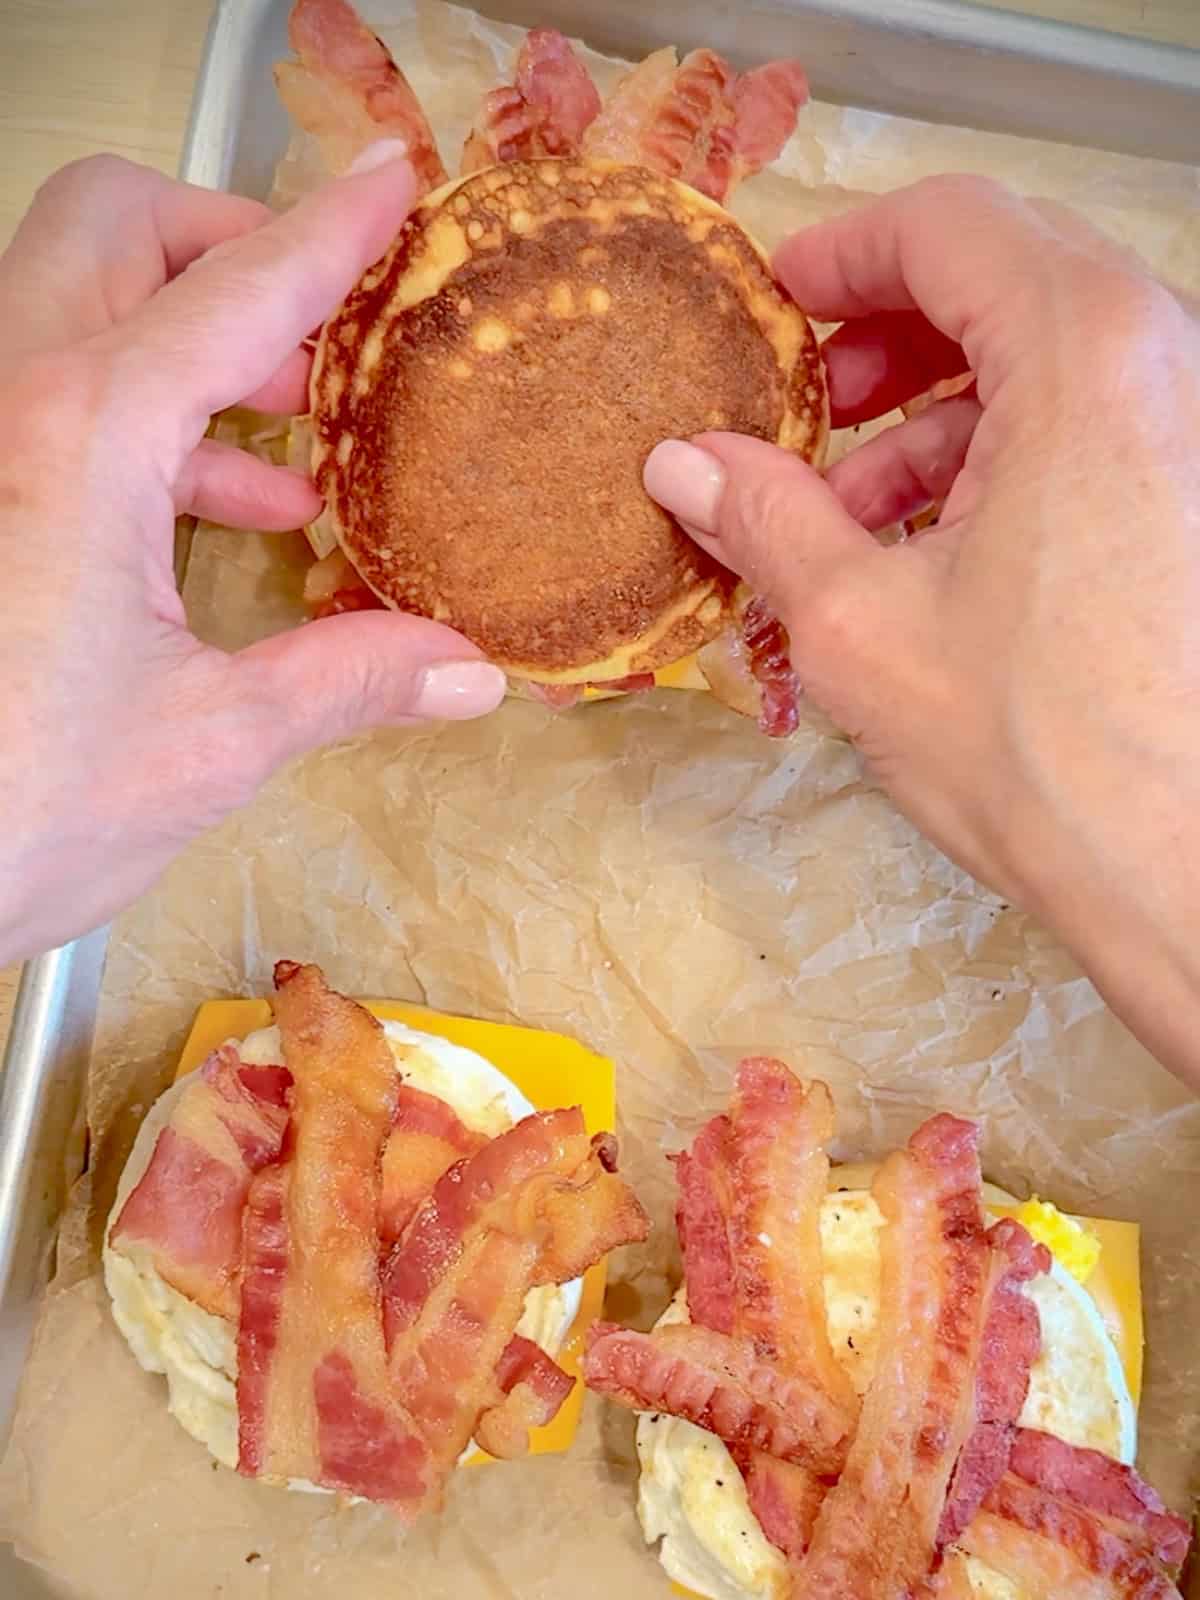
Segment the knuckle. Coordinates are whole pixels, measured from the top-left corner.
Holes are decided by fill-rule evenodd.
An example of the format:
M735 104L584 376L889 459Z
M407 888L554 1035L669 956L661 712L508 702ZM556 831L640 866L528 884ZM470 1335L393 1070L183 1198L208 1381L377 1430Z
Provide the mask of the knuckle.
M1000 181L983 175L964 173L953 173L931 176L921 180L914 186L914 191L922 200L938 207L970 208L991 211L1011 208L1016 197L1013 191Z
M789 609L789 627L798 650L836 659L854 654L860 644L866 623L860 586L848 570L836 568L823 574L819 582L804 586L803 592L794 599Z
M109 153L99 153L73 160L51 174L39 188L37 197L47 203L58 204L73 202L102 188L106 189L129 182L132 177L144 170L125 158Z

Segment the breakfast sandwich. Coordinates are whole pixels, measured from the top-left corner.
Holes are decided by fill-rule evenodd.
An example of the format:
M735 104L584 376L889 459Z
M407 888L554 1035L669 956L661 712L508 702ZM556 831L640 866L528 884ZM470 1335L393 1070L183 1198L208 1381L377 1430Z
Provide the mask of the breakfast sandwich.
M616 1140L579 1106L536 1109L510 1076L455 1038L472 1026L447 1018L439 1033L384 1019L328 988L318 967L280 962L270 1024L222 1042L160 1098L148 1115L126 1165L104 1239L104 1271L115 1320L143 1369L166 1375L171 1413L219 1462L247 1476L292 1489L321 1490L388 1505L406 1522L439 1504L448 1473L474 1454L513 1458L534 1447L577 1390L578 1340L602 1293L602 1264L609 1249L646 1237L646 1215L616 1171ZM494 1028L515 1060L537 1057L519 1030ZM557 1082L570 1081L573 1046L563 1039ZM526 1080L548 1089L551 1075L532 1070Z
M631 692L664 684L708 687L778 735L797 725L797 693L781 624L644 493L641 467L659 440L722 428L772 440L820 467L828 438L828 400L817 341L805 315L774 277L765 254L723 206L736 185L774 159L793 130L807 87L796 62L775 62L739 76L713 51L658 51L626 76L605 105L569 41L551 29L530 32L516 59L513 82L487 94L452 178L416 97L394 60L345 0L295 0L289 31L296 58L277 68L278 89L295 122L318 138L331 171L342 169L374 137L402 136L417 172L421 201L385 257L371 268L319 336L307 417L294 424L289 458L313 476L326 508L308 532L317 557L305 590L315 615L382 604L455 626L507 672L514 691L562 708L588 695Z
M1050 1600L1173 1597L1190 1530L1137 1475L1134 1389L1140 1377L1140 1323L1079 1282L1100 1271L1100 1240L1043 1202L1023 1205L981 1182L976 1125L945 1113L934 1117L875 1169L831 1169L826 1149L835 1131L831 1096L821 1082L803 1083L780 1061L754 1057L741 1063L730 1110L707 1124L676 1164L683 1286L651 1333L600 1323L590 1328L583 1372L590 1388L638 1412L639 1521L670 1576L692 1593L716 1600L955 1600Z

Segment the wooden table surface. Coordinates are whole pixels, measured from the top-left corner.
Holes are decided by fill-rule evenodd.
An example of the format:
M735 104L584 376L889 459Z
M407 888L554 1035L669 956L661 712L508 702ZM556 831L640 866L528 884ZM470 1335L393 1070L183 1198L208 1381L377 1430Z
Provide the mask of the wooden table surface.
M109 149L169 172L175 170L212 0L0 0L0 248L6 243L39 183L62 163L95 152ZM1200 0L1009 0L1008 8L1200 48ZM17 977L16 970L0 971L0 1044L7 1034Z

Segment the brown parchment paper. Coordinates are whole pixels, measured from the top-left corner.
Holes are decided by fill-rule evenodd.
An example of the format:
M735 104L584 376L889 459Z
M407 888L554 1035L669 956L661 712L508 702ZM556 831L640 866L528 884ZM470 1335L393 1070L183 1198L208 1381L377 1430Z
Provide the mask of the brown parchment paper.
M399 1539L386 1513L258 1486L220 1468L167 1417L163 1381L140 1372L110 1320L96 1265L102 1223L141 1115L167 1081L194 1008L205 997L265 992L277 956L317 960L339 987L570 1032L617 1060L623 1165L657 1224L650 1244L613 1260L610 1313L647 1324L661 1309L677 1274L666 1151L679 1147L725 1098L738 1054L773 1051L834 1088L844 1157L879 1153L938 1107L981 1118L987 1174L1022 1193L1033 1187L1067 1208L1141 1222L1149 1349L1141 1465L1173 1503L1190 1508L1200 1391L1200 1105L1136 1045L1040 927L982 890L922 841L863 776L848 745L810 731L776 744L704 696L666 691L557 716L515 701L485 724L372 735L308 758L276 778L254 805L196 844L115 928L89 1088L92 1167L75 1192L0 1482L0 1530L77 1600L332 1600L402 1594L488 1599L665 1595L666 1581L637 1529L631 1419L592 1400L570 1455L459 1472L445 1514ZM814 105L775 171L745 187L735 208L765 242L866 195L941 169L994 173L1028 191L1073 202L1181 285L1200 292L1200 197L1194 169ZM480 93L507 69L515 31L429 1L375 0L371 13L412 78L452 161ZM197 631L230 649L299 620L300 542L203 528L197 537L185 594ZM300 140L279 173L281 202L312 180L311 155ZM604 89L618 68L588 57Z

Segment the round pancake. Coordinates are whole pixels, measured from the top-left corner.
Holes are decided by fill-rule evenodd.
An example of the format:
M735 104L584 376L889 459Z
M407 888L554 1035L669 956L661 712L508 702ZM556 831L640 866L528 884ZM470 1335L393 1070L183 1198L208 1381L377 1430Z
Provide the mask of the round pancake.
M804 315L775 281L762 253L727 212L686 186L639 168L604 162L541 160L494 167L444 187L416 209L385 258L368 272L322 333L312 379L313 474L327 505L324 521L366 583L387 605L450 623L515 676L562 683L618 678L671 663L713 638L723 626L733 579L647 497L640 482L644 460L658 440L720 427L778 441L819 465L828 431L826 390L816 341Z

